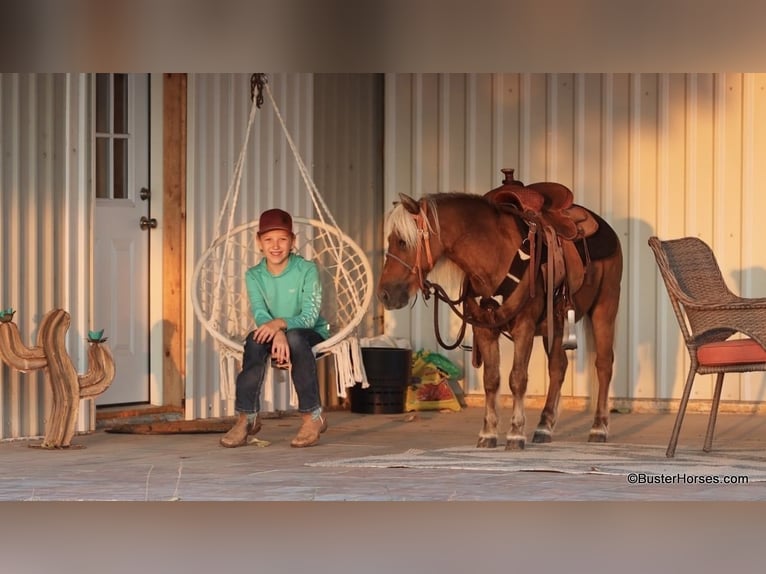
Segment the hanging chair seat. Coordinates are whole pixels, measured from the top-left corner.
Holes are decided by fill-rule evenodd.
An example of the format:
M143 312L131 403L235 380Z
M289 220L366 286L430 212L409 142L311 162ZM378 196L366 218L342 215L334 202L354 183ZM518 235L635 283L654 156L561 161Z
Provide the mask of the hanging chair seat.
M360 382L364 388L368 386L355 331L369 306L372 296L372 274L369 261L359 246L342 231L319 220L293 217L296 236L295 251L307 259L316 262L323 289L322 315L330 324L330 337L313 348L316 357L331 355L335 358L336 385L338 396L345 397L347 388ZM245 272L260 261L261 257L256 238L258 224L257 220L233 228L214 240L198 261L192 276L192 303L195 315L217 344L221 369L221 391L230 399L234 397L234 382L241 365L245 337L255 328L245 282ZM273 376L272 369L267 369L268 377Z
M268 96L312 201L317 220L293 216L296 252L317 264L323 289L321 314L330 324L330 337L313 348L316 357L332 355L335 360L336 387L338 396L346 398L346 389L358 383L364 388L369 386L364 369L359 341L355 333L371 301L373 286L372 272L368 259L358 245L339 229L328 207L322 198L292 138L267 82L261 73L251 76L251 106L245 137L210 245L197 261L192 278L192 304L195 315L217 344L220 364L220 381L222 396L231 400L235 397L235 379L241 367L245 338L255 327L245 282L245 272L260 261L261 254L257 244L258 220L237 226L233 224L248 143L261 97L255 97L254 87L260 85ZM266 369L263 398L273 390L272 379L275 368ZM294 387L290 385L290 406L298 405ZM220 225L227 214L227 231L219 235Z

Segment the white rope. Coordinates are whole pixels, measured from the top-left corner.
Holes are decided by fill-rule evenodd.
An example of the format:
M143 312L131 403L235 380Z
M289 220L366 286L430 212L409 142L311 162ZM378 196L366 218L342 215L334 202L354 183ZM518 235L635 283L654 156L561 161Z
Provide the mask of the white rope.
M302 177L310 193L310 196L321 221L325 222L325 213L329 219L332 226L338 228L337 224L331 212L321 196L303 161L298 149L292 138L279 108L276 103L268 83L265 83L265 89L277 117L283 130L289 146L294 155Z
M241 355L238 353L226 347L219 348L219 370L220 388L223 398L227 400L234 400L235 396L236 368L238 362L241 362Z
M243 144L234 169L234 174L215 224L213 238L218 237L220 233L220 225L226 210L229 204L229 215L220 268L214 289L214 293L218 293L222 285L223 271L229 248L230 233L233 227L234 215L241 187L241 181L245 157L257 110L257 98L252 98L247 127ZM313 180L292 137L267 81L264 86L275 113L283 130L287 142L294 156L303 180L308 190L313 204L321 221L326 222L325 215L334 228L339 228L336 221ZM342 248L339 242L335 244L333 236L325 234L322 239L327 241L334 250L334 256L336 260L340 260L342 256ZM348 283L351 283L348 272L343 265L339 265L337 269ZM353 301L355 306L360 304L359 296L355 296ZM215 306L210 316L216 317L218 310ZM214 297L213 306L219 304L220 298Z
M351 388L356 383L360 383L362 388L366 388L370 387L363 362L363 358L358 338L352 336L348 341L351 349L350 354L352 359L354 372L353 381L346 385Z
M332 353L336 372L336 391L338 396L344 398L347 396L346 389L354 386L359 382L363 388L369 388L369 383L364 368L361 351L357 337L347 337L327 350L328 353Z
M325 222L325 214L329 220L330 224L335 228L339 228L329 208L323 199L304 162L295 143L292 138L279 108L276 103L268 83L265 83L265 90L271 102L273 108L282 128L289 146L296 160L300 172L305 184L309 191L312 202L321 221ZM340 260L342 251L340 243L333 243L333 238L327 234L326 237L334 251L336 260ZM351 282L347 272L343 265L339 265L338 269L350 285ZM354 302L355 306L359 304L359 300L357 296Z
M220 225L227 205L231 199L229 216L223 249L223 254L217 280L213 291L214 295L213 300L213 308L211 312L211 317L217 317L220 304L220 297L215 296L220 290L222 284L223 272L228 253L231 231L233 227L235 208L237 204L240 190L243 167L250 136L256 115L257 105L254 97L252 103L250 110L249 118L244 140L240 153L234 169L234 174L215 225L213 237L213 241L219 236L220 230Z

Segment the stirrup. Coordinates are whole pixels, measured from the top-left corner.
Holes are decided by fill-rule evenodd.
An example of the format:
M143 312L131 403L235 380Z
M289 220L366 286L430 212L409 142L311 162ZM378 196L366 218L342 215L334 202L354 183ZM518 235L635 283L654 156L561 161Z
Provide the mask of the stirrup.
M562 343L562 348L565 350L573 350L577 349L577 344L575 328L575 314L574 309L571 308L567 310Z

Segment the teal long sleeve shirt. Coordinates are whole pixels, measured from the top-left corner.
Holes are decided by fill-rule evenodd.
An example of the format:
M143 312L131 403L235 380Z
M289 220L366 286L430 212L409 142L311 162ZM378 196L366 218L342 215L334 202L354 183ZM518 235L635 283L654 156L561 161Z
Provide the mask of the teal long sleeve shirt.
M293 253L289 257L288 263L283 272L275 276L268 271L265 258L246 271L245 279L249 300L256 325L261 325L273 319L280 318L284 320L288 329L299 328L308 328L313 329L326 339L329 335L329 324L320 314L322 299L322 288L316 264L305 259L301 256Z

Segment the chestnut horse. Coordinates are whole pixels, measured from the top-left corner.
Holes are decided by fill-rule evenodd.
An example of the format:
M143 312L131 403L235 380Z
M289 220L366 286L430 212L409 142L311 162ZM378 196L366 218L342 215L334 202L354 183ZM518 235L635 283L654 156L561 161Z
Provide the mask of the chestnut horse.
M484 366L485 413L477 447L492 448L497 447L498 419L496 404L500 381L499 337L501 333L514 341L514 357L509 379L513 400L511 423L506 435L506 450L523 449L526 441L524 400L528 379L528 366L535 336L542 336L546 347L550 382L546 402L532 440L536 443L551 441L556 420L561 387L568 364L563 338L567 307L573 309L575 322L587 314L590 318L595 342L595 363L598 380L598 397L589 442L606 442L608 434L608 392L613 370L613 350L622 272L622 253L617 233L593 211L585 210L598 224L598 232L591 237L573 241L583 259L579 284L567 294L565 281L550 295L546 289L546 266L539 254L547 249L538 234L537 252L530 257L529 242L534 243L536 225L523 210L504 207L491 200L491 192L485 196L462 193L438 193L425 196L418 201L403 194L386 219L387 252L377 289L378 298L387 310L405 307L420 288L427 299L434 287L427 277L438 262L454 263L463 278L463 317L473 328L473 367Z

